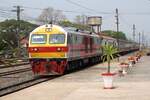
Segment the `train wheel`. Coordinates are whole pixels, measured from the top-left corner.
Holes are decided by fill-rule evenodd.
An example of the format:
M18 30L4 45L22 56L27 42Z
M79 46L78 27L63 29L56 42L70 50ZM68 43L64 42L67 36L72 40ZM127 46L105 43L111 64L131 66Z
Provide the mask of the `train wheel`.
M60 66L59 71L59 72L62 76L65 72L66 67L64 66Z
M81 61L79 61L79 67L82 68L83 64L83 62Z
M39 78L41 76L39 74L35 73L33 77L35 78Z

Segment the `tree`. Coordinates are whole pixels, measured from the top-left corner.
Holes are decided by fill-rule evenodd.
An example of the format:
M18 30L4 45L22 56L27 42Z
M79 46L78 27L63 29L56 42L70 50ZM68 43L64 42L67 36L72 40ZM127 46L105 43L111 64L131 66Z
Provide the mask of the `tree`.
M81 30L85 30L90 31L91 28L87 25L79 24L71 22L68 20L63 20L65 21L60 21L59 25L66 27L74 27Z
M107 44L103 46L103 55L102 56L103 62L106 61L107 61L108 67L107 65L108 69L107 67L107 73L110 73L110 66L111 60L113 60L116 55L118 56L116 53L118 52L116 47L112 46L114 45Z
M75 23L84 25L87 24L87 16L85 15L77 15L75 18Z
M109 30L105 30L107 31L102 31L102 33L103 33L114 38L117 38L126 40L127 39L125 33L121 32L118 32L118 33L115 31Z
M4 41L3 38L2 34L3 35L0 31L0 52L4 50L5 48L6 50L7 45Z
M18 43L18 39L16 34L17 32L17 21L12 19L13 20L8 20L1 22L0 23L0 49L5 49L9 50L8 49L10 50L16 48L17 48L18 44L17 41ZM20 34L19 32L20 37L28 36L31 31L36 27L37 27L37 25L29 23L30 22L22 21L21 19L20 24Z
M60 21L59 24L60 26L69 27L74 27L74 24L68 20L62 20L64 21Z
M57 24L61 21L65 20L66 18L62 11L60 10L55 10L54 13L53 18L53 22Z
M66 19L66 18L62 11L60 10L56 10L50 7L49 8L45 8L42 12L38 18L39 21L46 23L53 22L55 24L59 23L61 21Z

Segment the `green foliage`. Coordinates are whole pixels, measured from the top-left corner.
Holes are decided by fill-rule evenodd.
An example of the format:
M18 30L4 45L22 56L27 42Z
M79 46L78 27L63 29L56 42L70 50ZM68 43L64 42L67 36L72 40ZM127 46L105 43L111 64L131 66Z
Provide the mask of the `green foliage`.
M12 19L13 20L6 20L2 22L0 22L0 50L6 50L10 49L8 50L12 49L11 50L16 48L18 44L18 40L17 36L16 32L17 34L17 28L20 22L20 30L19 37L29 36L27 35L36 27L38 26L33 24L32 24L28 22L20 20L22 21L18 22L17 21Z
M70 27L68 26L73 27L73 23L67 20L66 20L59 22L60 27L61 26L68 27Z
M6 30L6 32L10 32L13 33L11 32L16 33L17 31L17 27L20 23L20 34L26 35L30 33L36 26L37 28L37 25L33 24L30 23L22 20L18 22L16 20L12 19L11 20L7 20L3 22L0 23L0 29L2 30Z
M65 27L74 27L81 30L85 30L90 31L90 27L86 25L79 24L75 23L73 23L67 20L68 21L64 20L66 21L62 21L58 24Z
M5 43L4 42L2 36L4 34L0 33L0 53L2 51L6 48L7 44Z
M121 32L118 32L118 33L115 31L109 30L105 30L107 31L103 31L103 33L114 38L117 38L127 40L125 33Z
M103 48L103 57L102 55L103 62L106 61L107 61L108 65L108 67L107 72L110 73L110 63L113 58L114 60L114 56L116 56L117 50L118 52L117 48L112 45L108 44L106 45L104 45Z

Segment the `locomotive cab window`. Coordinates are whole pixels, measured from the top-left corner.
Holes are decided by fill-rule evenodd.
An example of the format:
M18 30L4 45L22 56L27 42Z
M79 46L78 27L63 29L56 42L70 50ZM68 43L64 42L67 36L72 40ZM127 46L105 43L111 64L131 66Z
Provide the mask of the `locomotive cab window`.
M45 44L47 40L47 35L45 34L33 34L31 37L31 43L34 44Z
M52 44L63 44L65 41L65 35L63 34L51 34L49 37L49 43Z

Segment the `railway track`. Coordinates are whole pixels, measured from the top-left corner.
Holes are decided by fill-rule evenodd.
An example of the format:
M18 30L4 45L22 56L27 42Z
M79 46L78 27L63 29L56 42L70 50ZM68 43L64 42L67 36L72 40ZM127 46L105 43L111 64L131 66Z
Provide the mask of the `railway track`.
M12 83L10 84L4 85L4 86L1 84L2 87L0 87L0 97L8 94L13 93L20 90L24 89L37 84L50 80L54 78L55 78L55 76L47 77L48 78L44 77L37 77L28 75L28 77L26 76L29 72L30 74L32 69L27 63L25 64L18 65L14 66L16 65L10 66L6 66L0 67L0 78L4 79L0 81L3 83ZM14 74L16 76L17 74L17 79L15 76L14 78ZM22 78L21 82L20 80L19 77L20 78ZM26 65L28 66L23 66ZM9 77L11 78L8 78Z
M10 68L13 67L17 67L23 65L28 65L29 63L30 62L27 62L23 63L11 65L0 66L0 69Z
M23 68L25 69L21 69L10 71L2 72L0 73L0 77L10 75L14 74L21 73L29 71L31 71L31 68Z
M35 77L25 81L15 84L11 85L6 87L0 88L0 97L14 92L27 88L40 83L45 82L47 81L55 78L59 76L51 76L53 77L43 78L39 77Z
M56 77L57 76L45 77L35 77L34 75L30 75L31 73L32 68L29 65L28 67L28 63L24 63L26 64L21 64L14 66L16 65L10 66L4 66L2 67L1 65L0 70L0 77L2 80L0 82L1 82L0 85L1 83L0 90L0 97L8 94L13 93L17 91L21 90L25 88L27 88L34 85L50 80Z
M49 77L45 78L47 77L42 78L44 77L40 78L42 77L31 77L27 79L25 79L22 81L18 83L17 83L7 86L0 88L0 97L14 92L27 88L40 83L45 82L58 77L59 76L51 76ZM0 77L14 74L17 74L29 71L30 70L32 69L30 68L26 68L22 69L18 69L13 71L9 71L0 73Z

